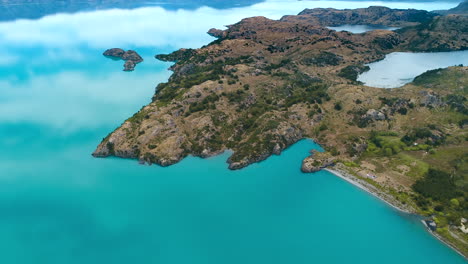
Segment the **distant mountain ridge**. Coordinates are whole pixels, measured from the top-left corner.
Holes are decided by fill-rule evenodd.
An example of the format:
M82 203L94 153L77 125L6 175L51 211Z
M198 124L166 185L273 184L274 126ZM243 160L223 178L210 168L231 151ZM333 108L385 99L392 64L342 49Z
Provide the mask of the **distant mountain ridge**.
M468 1L465 1L461 3L456 7L448 10L442 10L432 11L435 13L443 15L453 14L462 15L468 15Z
M321 8L307 9L294 16L285 16L280 20L290 22L306 22L312 24L324 26L338 26L346 24L357 25L361 25L365 24L370 25L380 25L394 27L398 27L413 26L422 23L430 22L436 14L424 10L406 9L393 9L382 6L371 6L367 8L349 9L342 10L331 8Z

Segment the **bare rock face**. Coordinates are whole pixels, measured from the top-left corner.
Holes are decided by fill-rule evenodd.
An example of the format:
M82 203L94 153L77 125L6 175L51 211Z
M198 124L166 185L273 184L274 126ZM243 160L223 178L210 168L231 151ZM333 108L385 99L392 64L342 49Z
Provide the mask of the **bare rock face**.
M124 65L124 71L133 71L136 65L135 62L131 61L132 60L127 60Z
M123 49L117 48L113 48L105 51L102 55L115 58L121 58L119 59L125 60L124 69L124 71L133 71L136 65L137 64L143 61L143 59L136 51L132 50L124 51Z
M420 104L424 105L427 107L431 107L436 108L445 105L439 95L433 92L427 91L422 91L419 93L423 96L422 97L420 101Z
M135 63L138 63L143 61L142 57L135 51L133 50L128 50L122 55L122 59L127 61L131 61Z
M381 121L386 119L386 118L385 114L377 110L373 109L369 109L366 113L365 118L366 118L373 121Z
M259 153L255 155L246 155L239 159L239 157L236 153L228 159L229 169L234 170L240 169L245 167L253 163L265 160L273 154L278 155L285 149L289 146L295 143L304 137L303 132L299 129L289 125L285 123L279 125L275 131L275 135L271 135L271 139L272 149Z
M307 173L316 172L328 167L333 166L335 163L335 159L329 153L325 152L318 152L314 150L312 155L303 160L302 164L301 171Z
M214 28L210 29L207 33L211 36L212 36L216 38L221 38L225 36L225 35L224 31L219 29Z
M124 56L125 51L123 49L117 48L114 48L106 50L103 54L105 56L115 57L122 58L123 54Z

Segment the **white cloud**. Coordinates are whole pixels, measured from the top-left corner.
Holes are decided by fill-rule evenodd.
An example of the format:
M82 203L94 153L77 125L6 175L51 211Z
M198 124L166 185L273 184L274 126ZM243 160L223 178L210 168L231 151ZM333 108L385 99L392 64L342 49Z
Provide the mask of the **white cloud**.
M34 122L65 130L72 130L80 128L91 128L109 124L118 124L131 115L131 111L137 111L141 105L148 103L154 91L155 84L167 78L169 72L135 74L137 73L116 72L97 77L78 72L63 72L56 74L37 76L31 77L29 81L23 83L12 80L4 80L0 82L0 92L2 96L0 104L0 122Z

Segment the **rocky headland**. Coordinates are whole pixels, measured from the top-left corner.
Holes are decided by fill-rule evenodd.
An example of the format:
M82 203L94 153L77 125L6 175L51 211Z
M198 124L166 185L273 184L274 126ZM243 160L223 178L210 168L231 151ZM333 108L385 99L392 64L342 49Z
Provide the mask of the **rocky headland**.
M303 160L301 168L301 171L307 173L316 172L326 168L334 165L336 161L335 157L334 157L328 152L324 152L312 151L312 155Z
M174 72L167 82L158 85L151 102L103 139L93 154L96 158L114 156L136 159L142 163L166 166L176 163L187 156L209 157L229 149L234 152L227 161L230 169L239 169L282 152L287 147L304 138L312 138L326 149L326 153L315 153L303 162L303 171L311 172L336 164L351 175L374 186L378 190L417 212L434 218L439 224L437 233L467 255L468 251L467 243L455 237L464 237L455 226L468 212L468 173L467 106L468 67L459 66L429 71L403 87L394 89L382 89L365 86L356 81L359 74L368 70L367 63L383 59L386 54L397 51L447 51L466 50L468 46L467 29L468 17L459 15L440 16L426 11L389 9L380 7L354 10L312 9L276 20L259 17L246 18L224 30L212 29L208 33L218 39L199 49L182 49L169 54L156 55L157 59L174 62L170 69ZM397 31L376 30L359 34L331 30L326 27L340 24L370 24L402 27Z
M103 54L104 56L109 57L115 58L119 58L125 61L124 66L124 71L133 71L136 65L137 64L143 61L142 57L135 51L133 50L124 51L123 49L117 48L107 49Z

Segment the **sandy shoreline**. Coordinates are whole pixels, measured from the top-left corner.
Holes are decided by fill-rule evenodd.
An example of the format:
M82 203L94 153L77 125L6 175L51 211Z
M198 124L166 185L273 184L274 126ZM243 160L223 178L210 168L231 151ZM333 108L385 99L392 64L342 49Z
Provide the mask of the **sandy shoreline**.
M331 169L327 168L323 170L325 170L344 180L365 191L387 204L398 211L403 213L416 215L410 210L403 208L399 205L395 204L396 202L394 198L389 195L382 192L372 185L342 170L335 168ZM421 219L421 223L425 226L427 231L433 236L450 248L466 259L464 260L468 260L468 257L464 255L464 254L438 234L429 230L426 224Z

